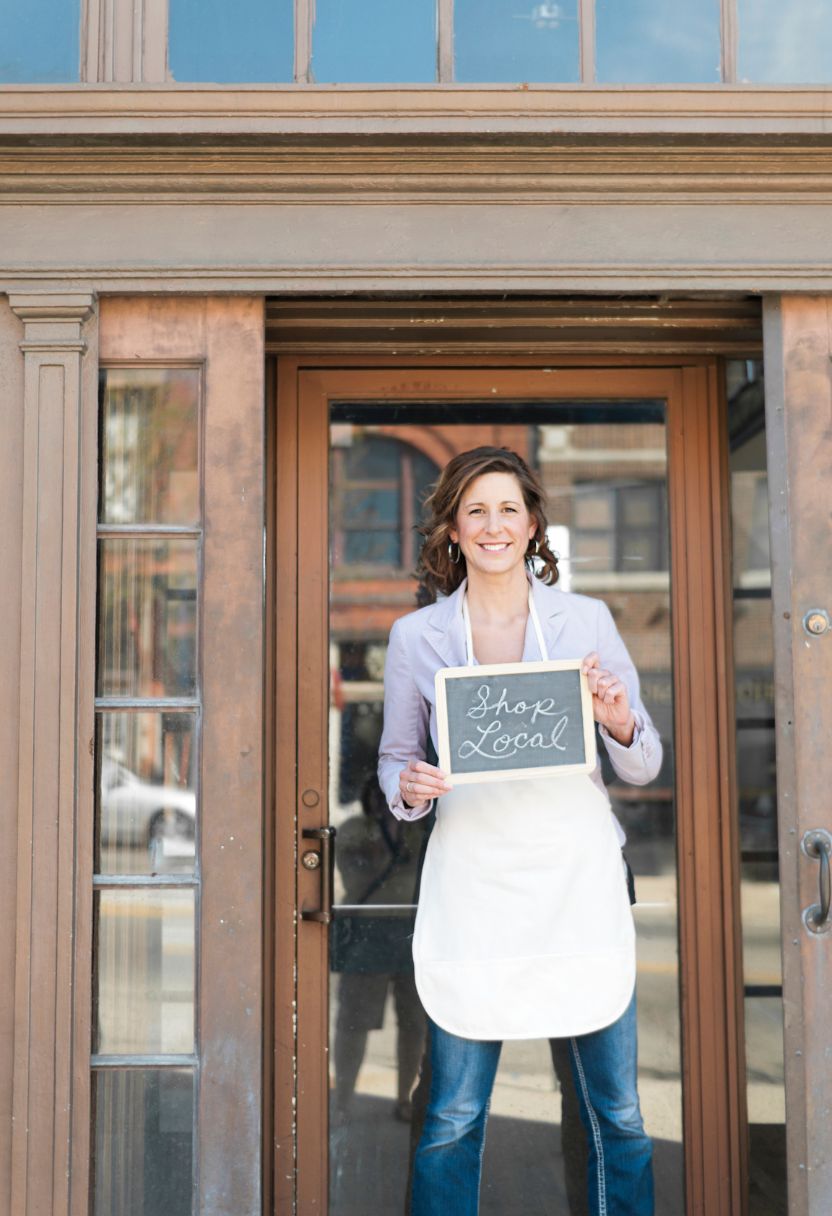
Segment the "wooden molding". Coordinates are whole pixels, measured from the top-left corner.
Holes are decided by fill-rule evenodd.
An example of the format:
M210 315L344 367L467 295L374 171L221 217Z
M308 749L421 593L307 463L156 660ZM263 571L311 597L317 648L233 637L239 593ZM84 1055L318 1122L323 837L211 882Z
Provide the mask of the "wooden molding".
M832 456L829 421L832 404L832 297L771 299L765 305L766 403L777 737L777 785L783 973L784 1044L789 1212L797 1216L825 1216L831 1210L832 1178L829 1127L832 1075L827 1009L832 982L832 935L811 933L802 920L802 910L818 902L818 863L803 854L801 844L805 832L818 828L832 831L832 758L829 747L832 713L829 685L832 674L832 634L813 635L804 628L803 617L811 608L830 608L832 549L829 514Z
M81 695L88 682L82 663L93 661L90 647L81 658L78 618L83 595L78 573L96 524L82 516L84 474L79 456L84 447L82 357L86 347L85 324L95 311L91 293L12 295L9 305L24 322L24 384L23 561L20 656L17 904L11 1210L21 1216L44 1212L66 1216L70 1198L70 1122L73 1104L73 1032L76 828L79 794L79 740L91 736L91 708Z
M535 133L566 140L573 135L631 134L766 136L790 134L828 139L831 88L810 86L689 85L633 87L586 85L405 85L393 87L295 85L233 86L171 83L163 86L87 89L77 86L8 86L0 89L0 135L25 134L202 134L343 135L352 132L367 135L474 134L495 137Z

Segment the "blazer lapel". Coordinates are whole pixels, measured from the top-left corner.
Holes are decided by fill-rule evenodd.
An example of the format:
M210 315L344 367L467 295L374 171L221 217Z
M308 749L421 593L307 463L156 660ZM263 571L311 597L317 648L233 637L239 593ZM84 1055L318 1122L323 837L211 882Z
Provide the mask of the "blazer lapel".
M535 577L531 580L535 606L547 646L549 659L557 658L557 649L558 640L568 618L568 605L567 594L556 587L548 587Z
M462 614L462 602L468 580L463 580L459 587L447 598L438 602L425 629L425 639L442 660L445 667L465 666L466 662L466 644L464 622Z

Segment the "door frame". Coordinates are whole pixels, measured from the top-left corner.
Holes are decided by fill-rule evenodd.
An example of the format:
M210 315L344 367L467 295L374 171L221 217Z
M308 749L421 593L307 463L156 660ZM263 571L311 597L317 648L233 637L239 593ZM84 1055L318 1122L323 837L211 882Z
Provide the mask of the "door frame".
M272 716L274 818L275 1006L274 1198L276 1209L324 1213L327 1205L327 927L297 918L297 908L316 899L318 878L300 866L299 830L327 822L328 598L328 402L333 399L440 399L543 397L660 397L666 400L671 561L684 1149L687 1212L731 1216L746 1210L747 1164L738 850L735 797L727 432L720 365L714 356L523 356L475 355L282 356L277 362L269 566L275 635ZM298 692L304 690L304 726L298 727Z

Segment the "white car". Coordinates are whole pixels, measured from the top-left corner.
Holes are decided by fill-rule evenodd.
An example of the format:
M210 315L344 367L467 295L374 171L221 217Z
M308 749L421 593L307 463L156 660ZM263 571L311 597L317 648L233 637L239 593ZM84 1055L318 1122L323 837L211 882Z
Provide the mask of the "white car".
M180 842L193 856L195 834L196 798L194 790L172 785L159 785L143 780L112 755L104 754L101 763L99 798L99 844L106 848L145 847L153 851L168 842Z

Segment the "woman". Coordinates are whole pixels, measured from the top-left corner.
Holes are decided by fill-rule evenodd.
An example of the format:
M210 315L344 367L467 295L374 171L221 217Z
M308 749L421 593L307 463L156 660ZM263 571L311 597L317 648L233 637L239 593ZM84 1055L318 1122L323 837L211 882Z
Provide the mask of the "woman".
M405 820L421 817L437 799L437 818L424 863L414 942L415 981L429 1020L432 1083L425 1124L414 1162L412 1216L476 1216L487 1110L503 1038L569 1038L573 1073L589 1142L588 1191L591 1212L611 1216L648 1216L653 1210L651 1145L642 1125L636 1085L634 933L620 848L624 837L612 813L599 772L453 787L443 772L425 760L429 734L437 745L433 677L441 667L560 658L582 659L600 733L618 777L639 785L652 780L661 768L660 739L639 699L638 676L604 603L555 588L558 561L547 545L543 489L520 456L490 446L459 454L447 465L430 499L419 573L432 591L445 597L397 621L391 632L385 672L385 716L378 775L393 814Z

